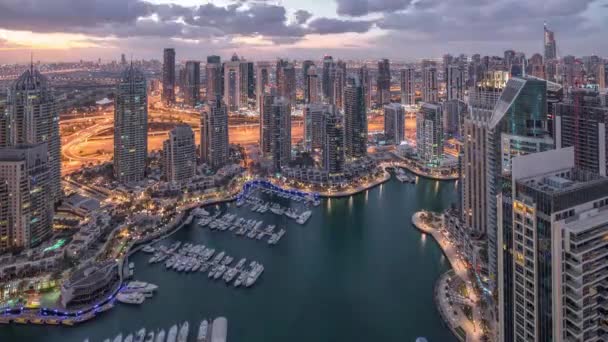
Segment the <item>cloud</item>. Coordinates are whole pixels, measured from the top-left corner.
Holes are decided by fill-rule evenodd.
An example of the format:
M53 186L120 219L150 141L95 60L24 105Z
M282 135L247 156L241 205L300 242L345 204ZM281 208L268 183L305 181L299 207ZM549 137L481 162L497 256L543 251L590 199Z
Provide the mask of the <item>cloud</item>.
M348 32L363 33L369 31L374 22L370 21L359 21L345 20L329 18L318 18L313 20L307 25L313 33L322 34L332 34Z
M306 23L313 15L309 12L305 10L299 10L295 12L296 23L301 25Z
M371 13L380 12L388 12L406 9L411 4L413 0L336 0L337 4L337 13L341 15L352 16L363 16Z

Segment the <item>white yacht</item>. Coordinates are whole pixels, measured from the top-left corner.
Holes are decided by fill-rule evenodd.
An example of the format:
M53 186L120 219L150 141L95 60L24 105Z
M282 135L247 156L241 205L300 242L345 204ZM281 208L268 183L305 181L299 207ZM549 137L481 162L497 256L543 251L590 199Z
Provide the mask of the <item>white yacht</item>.
M144 327L137 332L135 337L134 342L144 342L144 340L146 336L146 330Z
M122 333L120 333L114 338L113 342L122 342L123 340Z
M129 304L138 304L138 305L143 303L145 299L145 295L141 293L137 293L135 292L133 293L119 293L116 297L117 300L122 303Z
M144 342L155 342L154 338L155 336L155 335L154 331L149 331L145 338Z
M177 337L177 342L187 342L187 340L189 332L189 325L188 321L185 321L181 326L179 332L178 339Z
M245 284L247 288L248 287L252 286L257 280L264 270L264 266L260 264L257 264L255 268L250 272Z
M208 322L205 318L200 324L197 338L197 342L205 342L207 341L208 329Z
M133 335L131 334L129 334L124 340L123 342L133 342Z
M296 221L297 223L302 225L306 223L309 218L311 217L313 211L307 210L298 217Z
M124 293L129 293L136 292L140 293L147 292L152 292L158 289L158 286L153 284L140 281L132 281L127 284L127 286L121 291Z
M166 330L162 329L156 334L156 337L154 342L165 342L165 331Z
M146 246L142 248L142 251L146 253L150 253L150 254L155 252L155 248L149 245L146 245Z
M170 329L167 336L167 342L176 342L177 335L178 331L177 325L173 325Z

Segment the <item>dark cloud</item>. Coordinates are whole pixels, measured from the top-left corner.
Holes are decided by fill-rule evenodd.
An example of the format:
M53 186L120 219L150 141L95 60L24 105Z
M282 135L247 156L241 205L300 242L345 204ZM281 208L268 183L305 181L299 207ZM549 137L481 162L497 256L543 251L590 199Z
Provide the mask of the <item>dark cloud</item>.
M339 15L354 16L363 16L371 13L380 12L391 12L406 9L411 4L413 0L336 0L337 4L337 11Z
M360 21L344 20L329 18L317 18L319 19L314 19L307 25L313 33L322 34L333 34L347 32L363 33L369 31L374 22L370 21Z
M30 30L38 32L51 32L74 27L89 27L109 23L133 23L138 17L147 16L152 12L151 5L145 2L134 0L15 0L1 0L0 5L0 26L7 28Z
M313 15L309 12L305 10L299 10L295 12L296 23L301 25L306 23Z

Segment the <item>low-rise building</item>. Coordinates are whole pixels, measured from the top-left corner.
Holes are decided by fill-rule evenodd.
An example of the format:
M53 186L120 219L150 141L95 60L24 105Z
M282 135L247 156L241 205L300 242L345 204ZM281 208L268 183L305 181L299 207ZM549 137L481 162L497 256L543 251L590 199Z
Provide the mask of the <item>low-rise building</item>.
M108 262L99 263L85 266L71 274L70 278L63 283L61 289L61 303L65 308L74 307L81 307L91 305L101 301L116 290L120 283L120 278L118 268L118 264L114 261L106 261Z

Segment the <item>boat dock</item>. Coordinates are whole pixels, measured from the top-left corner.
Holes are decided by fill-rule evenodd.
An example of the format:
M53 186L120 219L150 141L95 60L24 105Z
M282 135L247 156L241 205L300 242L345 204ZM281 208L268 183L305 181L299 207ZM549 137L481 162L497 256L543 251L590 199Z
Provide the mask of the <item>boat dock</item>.
M137 331L133 332L121 333L113 337L107 338L103 341L121 342L126 341L165 342L186 342L190 340L198 342L226 342L228 322L225 317L219 317L214 319L204 319L197 325L190 325L189 321L173 324L170 328L166 330L162 328L158 329L147 329L142 327ZM193 340L188 338L194 334ZM88 338L84 341L94 341Z
M153 251L148 248L148 252L153 252L154 254L149 260L149 264L163 263L165 269L182 273L206 273L209 280L220 280L234 287L250 287L256 283L264 268L262 264L252 260L247 266L247 259L243 258L236 262L236 259L223 251L216 252L216 250L210 247L188 243L182 245L179 241L169 247L165 246L161 246Z

